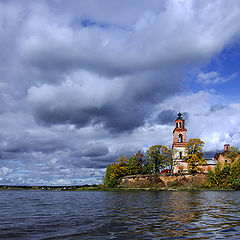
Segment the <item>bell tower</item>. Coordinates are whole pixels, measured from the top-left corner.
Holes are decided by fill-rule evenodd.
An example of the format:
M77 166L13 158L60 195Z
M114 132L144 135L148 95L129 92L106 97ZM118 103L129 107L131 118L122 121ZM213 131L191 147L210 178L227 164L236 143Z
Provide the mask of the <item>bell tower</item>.
M173 131L173 143L172 147L185 147L187 143L187 129L185 127L185 121L182 117L182 115L179 111L178 117L175 121L175 129Z
M175 127L173 131L173 143L172 147L173 151L173 157L172 172L175 173L187 173L188 171L188 165L184 158L187 154L186 150L187 140L187 130L185 127L185 121L182 117L182 114L179 112L177 119L175 121Z

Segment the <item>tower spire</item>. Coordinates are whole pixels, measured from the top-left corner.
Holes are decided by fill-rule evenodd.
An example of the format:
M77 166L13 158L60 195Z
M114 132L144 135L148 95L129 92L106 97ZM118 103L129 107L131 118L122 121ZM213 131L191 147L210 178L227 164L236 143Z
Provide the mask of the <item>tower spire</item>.
M177 119L175 121L175 128L173 132L173 147L185 147L185 146L187 143L187 129L185 127L185 121L182 117L182 115L179 111Z

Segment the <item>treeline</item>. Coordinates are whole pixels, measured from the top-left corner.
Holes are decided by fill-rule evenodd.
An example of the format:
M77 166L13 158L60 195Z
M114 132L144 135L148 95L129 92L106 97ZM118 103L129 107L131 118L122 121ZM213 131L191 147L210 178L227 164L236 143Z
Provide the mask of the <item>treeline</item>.
M172 151L163 145L154 145L147 150L146 153L140 151L128 158L126 156L122 156L116 160L113 164L108 164L105 175L103 179L103 184L108 187L113 187L117 185L118 179L124 176L129 175L143 174L158 173L163 169L167 167L171 168L172 158Z
M165 145L154 145L147 150L146 153L139 151L138 153L134 154L128 158L126 156L122 156L113 163L108 165L105 174L103 178L103 182L104 186L110 188L114 187L118 185L119 179L125 176L130 175L139 175L159 173L164 169L172 169L172 161L174 153L172 149L168 149ZM231 147L229 151L226 153L228 161L224 165L219 163L216 166L214 171L209 170L208 175L208 180L203 187L211 188L240 189L240 153L239 148ZM193 174L198 172L202 172L204 170L200 167L206 163L203 152L204 142L199 139L190 139L186 145L186 149L187 155L183 158L188 164L188 172Z
M239 190L240 188L240 152L238 148L233 147L232 146L228 152L227 151L227 156L228 160L224 165L219 163L216 166L215 171L209 171L208 176L208 181L206 185L206 187L211 188L217 188L232 189Z
M173 150L168 148L163 145L154 145L149 148L145 153L141 151L135 154L128 158L126 156L122 156L113 163L108 165L106 171L105 175L103 178L103 184L107 187L115 187L118 183L118 179L124 176L128 175L145 174L149 174L158 173L162 170L168 168L171 173L173 155L175 154ZM203 170L198 166L205 164L204 156L203 151L204 142L199 139L190 139L187 144L186 147L187 154L184 158L188 165L188 171L192 173L199 172Z

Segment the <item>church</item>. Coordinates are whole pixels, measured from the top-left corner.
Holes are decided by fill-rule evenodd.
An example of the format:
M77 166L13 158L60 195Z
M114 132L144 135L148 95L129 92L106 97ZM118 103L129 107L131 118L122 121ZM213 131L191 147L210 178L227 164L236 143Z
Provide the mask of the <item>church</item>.
M185 127L185 121L182 117L182 115L179 111L177 119L175 121L175 127L173 131L173 142L172 147L173 153L172 172L173 174L182 173L188 173L188 164L184 159L184 158L187 154L186 148L187 142L187 130ZM201 167L206 174L209 170L214 170L216 165L217 164L219 160L215 158L214 160L212 159L206 159L207 163L202 166ZM230 145L226 144L224 146L224 151L228 150ZM219 158L223 155L218 155L220 156Z
M187 140L187 130L185 127L185 121L182 117L182 114L179 112L177 119L175 121L175 127L173 131L173 143L172 147L173 151L173 156L172 173L187 173L188 171L188 166L187 162L185 162L184 158L187 154L186 150Z

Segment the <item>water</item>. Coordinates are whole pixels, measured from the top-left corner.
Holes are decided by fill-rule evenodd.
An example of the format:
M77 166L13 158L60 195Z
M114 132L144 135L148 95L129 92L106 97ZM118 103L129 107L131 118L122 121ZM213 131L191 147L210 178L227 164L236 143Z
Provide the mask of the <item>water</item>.
M81 192L47 191L0 191L0 239L88 239L198 239L240 239L240 191L134 191L112 192Z

